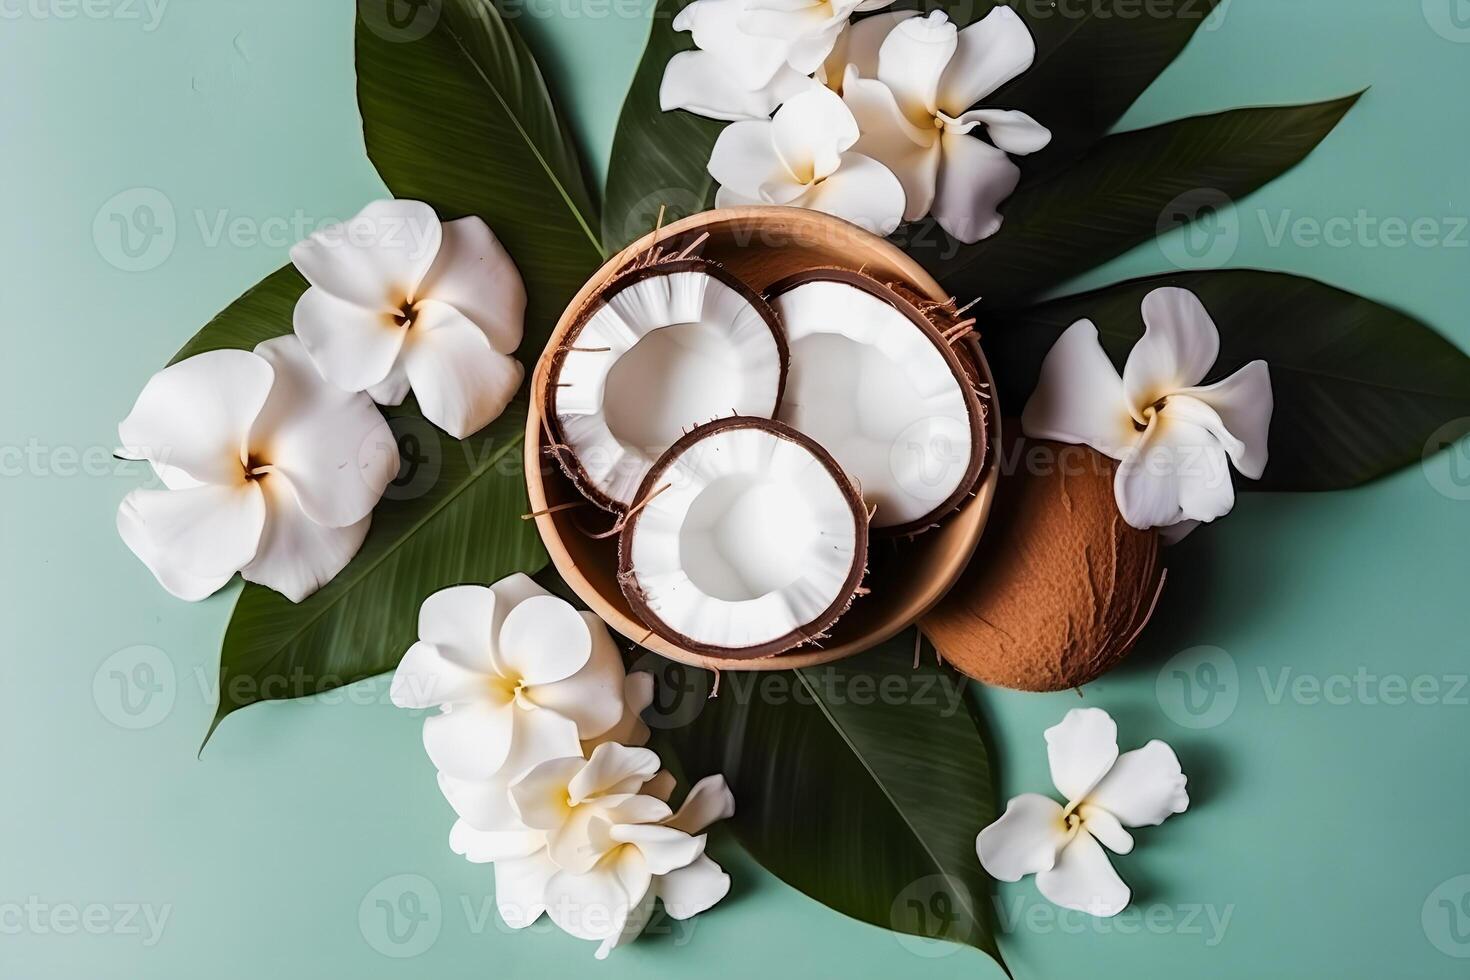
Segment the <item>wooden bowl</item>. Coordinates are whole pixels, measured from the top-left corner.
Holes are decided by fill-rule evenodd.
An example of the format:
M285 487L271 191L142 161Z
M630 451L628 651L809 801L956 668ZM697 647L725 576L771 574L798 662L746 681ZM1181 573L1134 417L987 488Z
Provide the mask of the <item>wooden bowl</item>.
M611 526L616 517L591 506L542 514L534 520L557 571L579 597L618 633L650 650L677 661L709 669L775 670L823 664L861 652L905 630L942 598L963 572L982 534L994 498L999 469L993 462L1000 445L999 413L993 403L987 407L988 457L976 493L932 530L908 540L871 540L867 589L836 624L824 644L758 660L729 660L692 653L654 634L633 615L618 585L617 537L595 540L583 528L601 531ZM708 234L692 253L719 262L758 291L793 273L822 266L864 271L883 281L902 282L919 293L941 302L948 297L922 266L892 244L838 218L792 207L751 207L714 210L692 215L636 242L608 261L573 298L556 327L534 370L524 449L529 499L534 512L584 500L544 450L547 441L542 414L552 353L561 344L578 311L616 271L655 244L675 253ZM991 385L991 375L977 344L969 345L982 382Z

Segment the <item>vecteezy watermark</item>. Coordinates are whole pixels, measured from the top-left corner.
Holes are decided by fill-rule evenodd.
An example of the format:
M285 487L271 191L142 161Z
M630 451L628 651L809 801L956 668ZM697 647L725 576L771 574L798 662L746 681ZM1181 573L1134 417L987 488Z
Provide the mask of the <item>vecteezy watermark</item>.
M441 895L433 882L420 874L399 874L380 881L363 896L358 909L358 923L361 934L371 948L386 956L394 958L411 958L428 951L438 939L443 921Z
M1216 188L1198 188L1177 196L1161 212L1157 222L1158 248L1171 263L1182 270L1221 269L1235 257L1250 227L1249 214L1259 227L1259 241L1265 248L1312 250L1323 248L1341 250L1470 249L1470 215L1379 215L1363 207L1351 214L1321 216L1301 214L1291 209L1243 211L1229 195Z
M1235 911L1235 904L1191 903L1131 905L1115 916L1097 917L1078 910L1067 909L1022 895L1005 902L998 895L994 900L998 928L1004 934L1028 933L1039 935L1063 934L1068 935L1148 935L1196 937L1205 948L1218 947L1224 940Z
M1422 8L1425 19L1433 31L1445 39L1458 43L1470 44L1470 0L1422 0Z
M139 939L145 948L152 948L160 941L173 909L172 905L129 902L110 903L96 902L51 902L32 894L22 901L0 901L0 935L71 936L82 934L97 936L119 936Z
M114 21L136 24L146 33L151 33L159 27L170 0L0 0L0 20L71 21L77 20L100 21Z
M1421 674L1381 673L1361 664L1352 670L1323 674L1300 671L1290 666L1259 667L1251 674L1266 708L1287 704L1310 708L1354 705L1372 707L1470 707L1470 674ZM1220 647L1198 646L1179 652L1162 666L1156 678L1156 696L1166 717L1182 727L1194 729L1215 728L1231 718L1245 692L1245 683L1233 657Z
M103 203L94 216L92 232L94 244L105 261L124 272L144 272L158 268L171 256L176 245L178 230L174 206L166 195L154 188L139 187L122 191Z
M45 479L50 478L145 476L149 478L149 485L155 487L163 485L146 461L125 459L116 456L114 447L102 445L81 446L64 444L58 445L45 444L33 437L24 444L0 445L0 478L29 477ZM166 463L166 457L160 456L160 462Z
M1444 881L1432 890L1424 901L1421 912L1421 924L1426 937L1433 946L1446 956L1459 959L1470 959L1470 874L1462 874Z
M1449 421L1434 431L1425 442L1421 463L1421 467L1426 479L1434 490L1446 498L1461 501L1470 500L1470 441L1464 438L1470 431L1470 418L1462 417Z
M442 14L442 0L358 0L358 11L361 22L374 34L384 40L395 43L406 43L420 40L427 36L438 24Z
M130 730L140 730L154 727L168 717L174 706L177 694L177 674L172 660L159 648L147 645L136 645L114 652L102 662L93 675L93 700L103 717L118 727Z
M889 924L896 940L908 951L922 958L938 958L951 955L968 943L975 932L980 908L975 895L957 876L937 874L923 877L906 886L895 898L890 907Z

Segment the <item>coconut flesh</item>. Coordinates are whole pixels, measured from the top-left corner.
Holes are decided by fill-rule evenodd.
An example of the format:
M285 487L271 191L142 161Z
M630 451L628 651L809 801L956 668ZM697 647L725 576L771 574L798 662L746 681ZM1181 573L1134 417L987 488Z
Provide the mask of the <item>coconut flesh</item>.
M786 370L785 341L769 308L757 294L718 267L698 259L680 259L638 268L620 276L569 332L551 372L546 414L563 449L558 456L571 479L594 503L617 512L630 507L654 462L691 427L730 414L772 418L780 401Z
M723 657L749 659L773 655L815 639L843 613L856 594L867 563L867 515L857 491L826 451L800 432L767 419L730 418L703 425L679 440L648 473L620 540L619 582L635 613L655 633L688 650Z
M917 533L959 505L977 482L984 453L984 424L978 398L948 342L925 313L892 290L864 276L840 270L816 270L773 286L770 299L784 326L791 359L787 386L778 417L828 449L875 510L871 526L891 534Z

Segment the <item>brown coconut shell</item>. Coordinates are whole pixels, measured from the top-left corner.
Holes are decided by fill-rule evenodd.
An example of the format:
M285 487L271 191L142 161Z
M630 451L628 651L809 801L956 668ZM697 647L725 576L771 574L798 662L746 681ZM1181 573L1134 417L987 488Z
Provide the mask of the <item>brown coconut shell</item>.
M1000 481L990 529L962 577L944 599L920 620L921 628L946 660L966 675L991 685L1036 692L1066 690L1086 684L1113 667L1128 653L1151 616L1165 579L1157 531L1137 531L1123 521L1113 497L1114 461L1087 447L1011 437L1005 443ZM1005 430L1015 433L1020 424L1009 424Z

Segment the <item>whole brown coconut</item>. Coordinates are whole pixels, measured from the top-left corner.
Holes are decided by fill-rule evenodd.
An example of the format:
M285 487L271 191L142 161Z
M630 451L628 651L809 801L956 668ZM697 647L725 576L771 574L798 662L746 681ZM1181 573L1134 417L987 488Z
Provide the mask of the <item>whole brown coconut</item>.
M919 624L944 658L966 675L988 684L1027 691L1060 691L1084 685L1116 665L1131 648L1150 617L1165 580L1157 532L1136 530L1123 521L1113 497L1115 462L1088 447L1008 437L1000 464L1003 468L990 527L960 581ZM1018 421L1002 427L1010 434L1020 430Z

